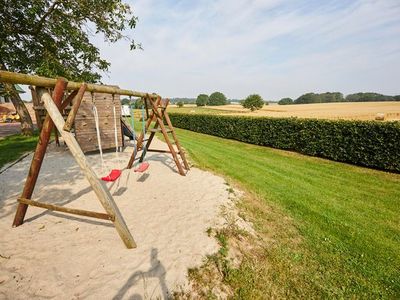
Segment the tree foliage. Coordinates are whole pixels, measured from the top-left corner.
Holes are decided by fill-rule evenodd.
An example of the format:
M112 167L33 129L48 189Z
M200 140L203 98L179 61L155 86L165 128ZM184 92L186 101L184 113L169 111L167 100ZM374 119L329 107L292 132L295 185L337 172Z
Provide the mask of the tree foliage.
M208 104L209 97L207 96L209 95L203 94L199 94L197 97L196 101L196 105L199 106L204 106Z
M345 120L329 120L286 118L253 117L200 114L170 113L170 117L175 127L181 128L225 138L238 140L247 143L272 147L282 149L292 150L309 155L322 157L339 161L396 172L400 172L400 153L399 149L400 133L400 122L351 121Z
M106 42L115 42L122 39L129 40L131 49L140 47L133 39L123 33L124 31L135 27L137 19L132 14L130 6L118 0L99 1L94 0L0 0L0 64L4 65L8 70L17 72L30 73L51 77L63 76L70 80L92 82L100 81L102 71L107 71L110 63L100 57L99 49L90 41L90 37L98 33L102 34Z
M344 102L343 94L339 92L327 92L325 93L319 93L321 94L313 93L307 93L301 96L295 100L294 101L295 104L317 103L341 102Z
M131 103L131 102L129 98L124 98L122 99L121 100L121 105L130 105Z
M180 101L175 104L180 108L184 106L184 102L182 101Z
M377 93L357 93L348 95L344 98L342 93L336 92L329 92L325 93L307 93L302 95L293 102L295 104L319 103L342 102L359 102L382 101L399 101L399 98L395 98L398 96L390 96Z
M208 105L212 106L223 105L227 104L227 99L225 95L223 93L219 92L214 92L209 96Z
M173 104L177 104L179 102L183 102L185 104L195 104L196 102L196 98L180 97L173 97L175 98L170 98L170 103Z
M135 109L142 109L140 108L144 107L144 103L143 98L137 98L133 101L132 102L131 107Z
M294 103L293 100L293 99L286 97L288 98L283 98L280 100L279 100L278 104L281 105L289 105Z
M242 103L241 103L243 107L252 110L250 111L254 111L262 108L265 103L261 96L257 94L251 94L253 95L249 95L244 101L243 99Z
M362 102L381 101L397 101L396 96L392 96L384 95L377 93L368 92L366 93L360 93L350 94L345 97L346 101L351 102Z
M129 40L131 50L141 46L131 38L123 33L135 27L137 19L132 13L130 6L119 0L98 1L94 0L0 0L0 66L2 70L34 74L50 77L57 77L61 76L73 81L98 82L101 77L101 72L107 71L110 63L101 57L99 50L90 40L91 36L99 33L103 35L105 41L112 43L122 39ZM29 113L20 97L11 84L5 84L8 93L21 119L21 127L23 134L29 135L33 133L33 125Z

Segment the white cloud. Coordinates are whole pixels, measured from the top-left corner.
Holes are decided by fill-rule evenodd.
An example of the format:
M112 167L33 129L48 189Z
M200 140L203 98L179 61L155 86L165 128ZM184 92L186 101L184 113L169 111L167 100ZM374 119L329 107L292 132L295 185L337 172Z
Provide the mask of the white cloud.
M371 1L315 2L283 0L260 1L229 0L181 1L165 1L139 0L131 3L139 20L138 27L132 32L135 39L143 44L144 51L130 51L126 41L110 45L104 43L102 37L96 37L94 41L100 47L102 55L111 62L110 74L106 75L103 81L131 89L158 93L166 97L183 96L194 97L201 93L210 93L217 90L232 98L242 98L251 93L259 93L266 99L277 99L288 96L295 97L310 91L340 91L346 94L361 91L373 91L391 94L400 94L397 76L400 65L400 2L387 0Z

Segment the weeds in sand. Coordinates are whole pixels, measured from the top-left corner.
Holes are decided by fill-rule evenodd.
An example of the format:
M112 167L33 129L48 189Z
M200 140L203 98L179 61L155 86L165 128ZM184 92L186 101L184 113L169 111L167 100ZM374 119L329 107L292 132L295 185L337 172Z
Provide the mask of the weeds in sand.
M212 233L212 229L210 226L206 231L206 232L208 236L209 237L210 237Z
M227 193L234 194L234 189L230 187L231 188L229 188L225 190L229 192Z

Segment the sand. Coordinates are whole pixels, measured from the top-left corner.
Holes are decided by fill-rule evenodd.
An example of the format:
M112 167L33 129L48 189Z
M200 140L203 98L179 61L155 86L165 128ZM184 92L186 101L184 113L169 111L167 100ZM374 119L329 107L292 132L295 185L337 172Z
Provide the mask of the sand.
M117 183L108 185L138 245L136 249L126 249L111 222L47 211L39 208L29 207L25 223L17 228L11 228L16 206L16 200L22 190L32 156L27 157L0 174L0 299L7 299L144 299L165 298L173 291L182 287L187 290L187 270L202 264L205 256L216 252L218 248L216 241L205 233L208 228L222 225L221 206L230 205L229 193L223 179L210 173L194 168L184 177L178 174L171 157L167 154L149 153L147 161L151 164L148 173L140 176L131 171L125 171ZM59 205L102 212L104 211L66 147L59 148L50 144L34 194L33 198ZM107 169L125 166L132 148L128 147L117 159L114 152L105 154ZM98 175L102 175L99 155L91 155L87 158L94 166ZM166 146L157 141L158 148Z

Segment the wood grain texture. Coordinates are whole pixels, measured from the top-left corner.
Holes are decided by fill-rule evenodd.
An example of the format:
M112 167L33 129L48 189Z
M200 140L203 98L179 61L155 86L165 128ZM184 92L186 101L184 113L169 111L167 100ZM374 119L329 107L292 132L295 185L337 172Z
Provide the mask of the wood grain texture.
M53 88L56 84L56 79L19 73L13 72L4 71L0 71L0 82L15 84L20 84L36 86L40 86L48 88ZM149 94L137 91L131 90L122 89L115 87L106 85L92 84L88 84L87 91L91 92L100 93L116 94L130 96L139 97L143 97L147 95L153 98L157 98L158 95L154 94ZM78 90L82 84L78 82L74 82L70 81L67 86L67 90Z
M136 246L135 242L112 196L108 190L99 179L88 163L84 154L73 134L63 130L65 122L57 107L48 92L44 89L40 89L38 93L44 104L49 115L60 132L71 153L77 162L86 178L89 182L101 204L109 215L115 216L114 224L116 229L127 248L135 248Z
M67 119L64 126L64 130L67 131L71 131L77 112L79 108L87 86L84 82L78 91L77 95L74 97L73 104L72 108L68 115Z
M118 120L117 123L117 135L118 145L122 147L123 139L120 121L121 107L119 95L114 95L114 100L112 94L97 93L93 94L93 101L91 92L85 92L75 118L75 132L76 138L83 152L85 153L99 150L99 146L97 141L95 121L93 113L93 103L96 107L98 112L101 142L102 149L106 150L109 149L115 149L115 142L114 119L113 107L115 106L116 114Z
M49 203L45 203L28 199L23 198L19 198L18 201L23 204L29 205L46 209L54 211L58 211L60 212L78 215L95 218L100 219L113 221L115 219L114 216L108 214L96 212L85 210L78 209L61 206L55 205Z
M53 122L49 115L47 115L43 123L39 138L32 160L27 178L24 187L21 197L23 198L30 199L33 193L36 183L50 138L51 133L54 127ZM65 79L61 78L57 80L57 82L53 94L54 102L52 102L56 110L59 112L59 107L61 107L61 103L67 83ZM28 206L25 204L19 202L12 226L15 227L22 225L25 217ZM39 90L44 90L43 88ZM38 92L38 89L35 90ZM39 94L38 97L40 99Z

